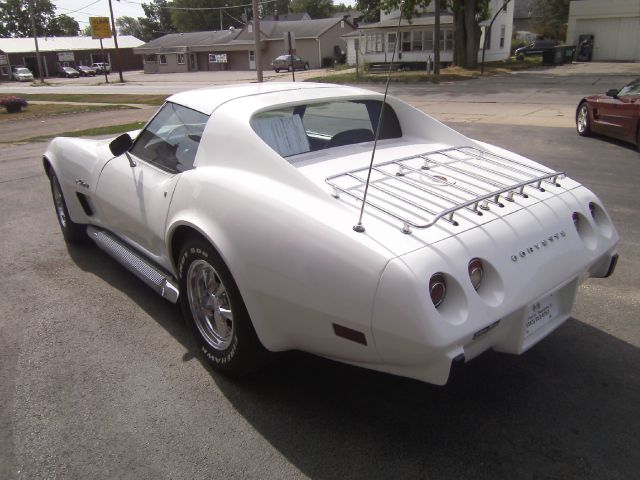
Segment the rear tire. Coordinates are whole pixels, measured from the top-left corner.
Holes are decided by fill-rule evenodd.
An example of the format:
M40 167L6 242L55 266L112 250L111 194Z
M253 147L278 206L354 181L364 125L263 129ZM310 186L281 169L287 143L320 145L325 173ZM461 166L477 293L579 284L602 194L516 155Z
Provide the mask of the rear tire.
M86 225L78 224L71 220L59 182L55 173L51 173L50 180L53 201L57 219L66 242L71 243L81 243L86 240Z
M578 108L576 115L576 125L577 133L581 136L589 136L592 134L588 106L586 102L582 102Z
M279 73L280 71L280 69L275 69L275 73Z
M235 281L219 254L204 239L194 238L185 242L181 249L178 261L178 276L180 287L180 302L184 316L188 321L202 352L212 367L230 376L242 376L255 370L266 361L269 353L260 343Z

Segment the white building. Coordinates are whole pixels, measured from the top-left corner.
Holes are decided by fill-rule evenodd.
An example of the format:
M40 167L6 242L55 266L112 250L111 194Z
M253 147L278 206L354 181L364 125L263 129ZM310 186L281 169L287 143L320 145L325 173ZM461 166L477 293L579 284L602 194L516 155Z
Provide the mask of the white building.
M390 62L397 41L399 40L399 49L393 61L408 64L423 64L434 57L434 6L433 1L428 8L421 11L419 16L410 20L402 19L400 30L400 38L396 40L396 33L400 12L396 10L386 13L382 10L380 22L360 25L358 31L343 36L347 43L347 63L356 64L356 49L359 61L366 63L383 63ZM502 11L496 19L490 31L485 58L486 61L509 59L510 53L514 9L513 1L508 4L506 12ZM454 30L453 16L450 12L442 11L440 17L440 59L443 64L453 62L453 52ZM491 18L481 24L482 30L478 59L481 60L484 35L493 16L503 4L503 0L491 0Z
M580 35L594 35L592 60L609 61L640 61L640 0L582 0L570 2L570 8L566 44L577 45Z

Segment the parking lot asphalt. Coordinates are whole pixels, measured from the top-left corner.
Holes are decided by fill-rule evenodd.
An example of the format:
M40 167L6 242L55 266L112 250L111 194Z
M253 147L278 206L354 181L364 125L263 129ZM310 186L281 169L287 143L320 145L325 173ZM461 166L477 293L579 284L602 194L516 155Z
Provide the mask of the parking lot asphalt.
M270 368L241 381L232 381L209 369L201 360L175 306L163 301L94 246L66 247L56 222L47 181L41 167L42 143L0 147L0 260L2 265L0 313L0 478L272 478L631 479L640 471L640 321L640 222L639 215L640 156L632 146L598 137L581 139L570 127L516 126L493 122L468 122L463 119L448 124L472 137L510 149L567 173L599 194L621 234L619 267L611 279L589 279L579 290L571 320L522 357L488 353L463 366L445 388L338 364L298 352L281 356Z

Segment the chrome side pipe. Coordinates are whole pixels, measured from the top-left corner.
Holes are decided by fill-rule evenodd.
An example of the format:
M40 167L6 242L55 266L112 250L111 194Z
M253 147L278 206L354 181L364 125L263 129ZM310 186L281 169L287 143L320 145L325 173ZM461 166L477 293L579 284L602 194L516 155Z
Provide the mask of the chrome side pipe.
M173 303L177 303L179 296L179 288L172 275L155 265L128 246L114 235L104 230L91 226L87 226L87 235L94 241L99 248L112 257L119 263L141 280L158 294Z

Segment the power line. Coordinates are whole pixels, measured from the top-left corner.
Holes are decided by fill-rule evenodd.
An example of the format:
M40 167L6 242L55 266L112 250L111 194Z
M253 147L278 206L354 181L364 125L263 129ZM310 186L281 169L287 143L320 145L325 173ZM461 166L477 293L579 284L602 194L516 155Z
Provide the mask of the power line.
M85 9L86 8L102 1L103 0L96 0L82 7L75 10L70 10L66 8L61 7L57 7L63 10L67 10L67 12L65 14L75 13Z
M221 10L248 7L252 6L251 2L247 4L229 6L215 7L184 7L162 6L158 6L156 7L169 10L192 11L200 11ZM263 5L276 2L278 0L264 0L260 2L259 1L259 5ZM142 5L142 3L129 0L122 0L123 3L126 3L138 5Z

